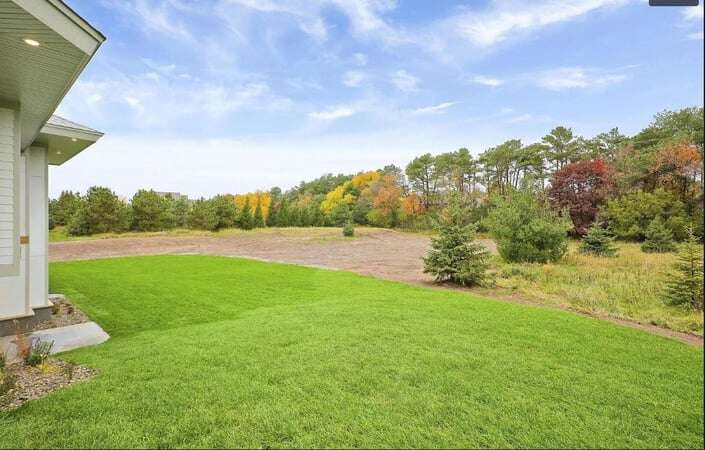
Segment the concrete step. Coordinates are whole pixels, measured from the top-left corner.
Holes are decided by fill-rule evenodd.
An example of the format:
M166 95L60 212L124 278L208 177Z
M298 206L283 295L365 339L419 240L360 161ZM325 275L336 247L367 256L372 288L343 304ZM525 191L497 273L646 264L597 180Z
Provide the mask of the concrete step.
M95 322L88 322L79 324L56 328L37 331L28 335L28 341L33 342L38 339L46 342L53 341L52 354L60 353L79 348L100 344L108 340L110 336ZM0 353L4 353L9 364L18 361L17 352L17 348L15 344L15 336L8 336L0 338Z

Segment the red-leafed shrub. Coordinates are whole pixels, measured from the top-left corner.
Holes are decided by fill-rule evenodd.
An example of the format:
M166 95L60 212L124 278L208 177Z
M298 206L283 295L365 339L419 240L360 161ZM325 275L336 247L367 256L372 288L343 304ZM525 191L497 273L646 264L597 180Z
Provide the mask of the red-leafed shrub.
M574 227L574 234L584 235L595 220L600 206L606 202L614 187L612 172L609 166L600 160L590 160L571 163L556 171L553 175L548 193L551 204L554 208L568 210Z

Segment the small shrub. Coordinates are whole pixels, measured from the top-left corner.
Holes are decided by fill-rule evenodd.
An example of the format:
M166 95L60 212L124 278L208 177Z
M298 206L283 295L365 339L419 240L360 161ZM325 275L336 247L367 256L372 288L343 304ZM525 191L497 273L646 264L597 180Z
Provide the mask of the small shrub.
M344 224L342 232L343 232L343 236L348 237L353 237L355 232L354 227L354 225L352 221L348 220Z
M0 370L0 397L14 388L16 384L16 377L12 374L4 370Z
M24 359L26 364L33 367L38 366L44 364L47 359L50 355L54 342L52 341L42 341L41 339L37 339L31 346L29 353Z
M64 375L70 383L73 379L75 372L76 367L79 366L75 363L73 362L68 361L70 362L66 362L66 364L64 367Z
M665 225L660 216L656 216L649 225L645 233L646 239L641 246L642 251L649 253L660 253L671 252L675 250L675 244L673 240L673 233Z
M613 244L614 238L608 230L597 224L595 224L588 230L587 234L583 237L579 250L580 253L596 256L609 257L614 257L617 253L617 249Z
M678 261L674 264L673 271L668 276L664 292L667 303L674 305L681 305L698 310L703 310L703 247L694 234L692 228L687 229L688 238L681 247L678 254Z
M0 372L3 371L6 365L6 356L2 353L0 353Z
M508 198L500 198L495 201L495 208L489 213L486 224L497 244L498 250L503 259L509 262L537 262L541 263L554 262L562 258L567 251L567 232L573 228L572 223L552 210L529 190L522 190L514 193Z
M15 322L15 338L14 342L16 347L17 355L20 359L25 360L29 355L31 351L31 344L28 340L25 333L19 326L17 322Z
M465 286L479 285L483 282L488 265L488 253L485 247L475 241L476 225L462 225L463 211L455 205L450 207L444 214L437 226L438 236L432 239L432 248L424 260L424 272L434 275L437 282L449 281Z

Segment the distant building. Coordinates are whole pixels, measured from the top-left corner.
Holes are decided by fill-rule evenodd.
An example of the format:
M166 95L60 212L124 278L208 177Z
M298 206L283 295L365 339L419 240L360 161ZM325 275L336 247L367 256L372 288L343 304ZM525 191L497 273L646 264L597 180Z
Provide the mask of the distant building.
M175 200L179 200L183 199L184 200L189 201L188 195L182 194L178 192L163 192L155 191L157 195L166 198L166 197L170 197Z

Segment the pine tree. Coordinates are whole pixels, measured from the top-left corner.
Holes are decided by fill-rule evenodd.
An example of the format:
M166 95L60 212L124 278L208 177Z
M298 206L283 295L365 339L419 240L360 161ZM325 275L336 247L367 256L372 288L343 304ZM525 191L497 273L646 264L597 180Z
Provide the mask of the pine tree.
M678 261L674 264L672 272L668 274L668 279L665 285L664 293L668 303L674 305L684 305L694 309L703 310L703 246L694 235L692 228L687 228L688 238L682 245L678 254Z
M607 257L614 257L617 253L617 249L613 244L614 238L609 231L598 224L596 222L588 231L586 235L583 237L579 252L584 254Z
M438 236L432 239L432 248L424 259L424 272L434 275L437 282L443 282L448 281L465 286L479 285L484 279L488 265L488 252L483 245L475 241L476 225L462 225L462 211L456 206L451 206L437 226Z
M239 220L240 227L243 229L248 230L252 229L254 226L252 212L251 207L249 202L249 198L247 198L242 208Z
M257 228L261 228L265 226L265 223L260 199L258 196L256 207L254 213L254 227Z
M660 216L656 216L649 225L645 233L646 240L642 243L641 248L643 252L653 252L660 253L671 252L675 250L675 245L673 239L673 233L665 225Z
M343 226L343 230L342 230L344 238L345 237L353 237L355 232L354 223L352 220L347 220Z

